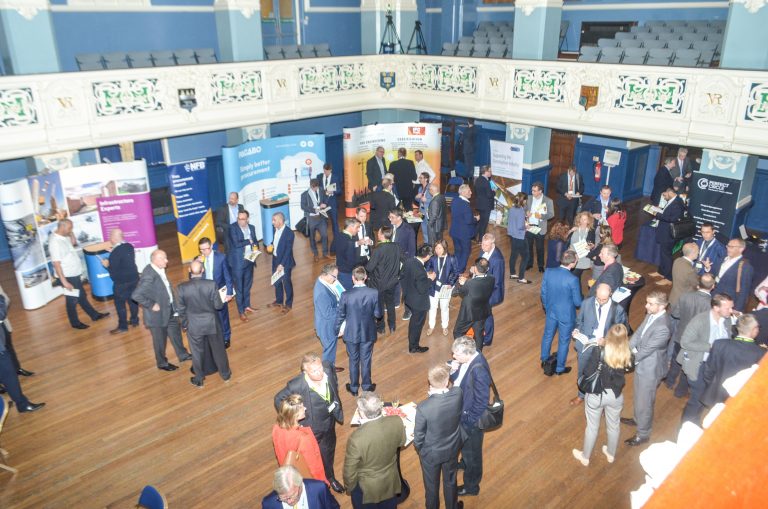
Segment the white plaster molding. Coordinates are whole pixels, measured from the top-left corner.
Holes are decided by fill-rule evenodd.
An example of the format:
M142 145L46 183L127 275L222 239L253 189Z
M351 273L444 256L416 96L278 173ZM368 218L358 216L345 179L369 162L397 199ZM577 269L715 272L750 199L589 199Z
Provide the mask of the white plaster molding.
M519 140L528 141L532 127L528 126L524 126L512 124L507 124L511 137L515 140Z
M626 146L628 150L633 150L645 147L649 145L649 143L645 143L632 140L628 140Z
M441 14L442 12L442 8L440 7L435 7L431 8L426 8L425 11L426 14Z
M320 13L326 13L330 14L339 13L358 13L361 11L360 7L342 7L320 6L311 6L311 0L303 0L303 9L305 14Z
M566 4L562 6L563 10L572 11L598 11L621 10L658 10L681 9L727 8L729 4L728 0L717 2L672 2L626 3L596 4Z
M768 3L768 1L764 0L731 0L733 4L739 4L743 5L746 10L752 14L756 13Z
M729 171L734 174L736 173L742 158L746 157L746 155L737 153L713 150L708 150L709 155L707 169L712 170L716 168L723 171Z
M416 0L361 0L360 11L363 12L377 11L386 12L389 7L392 11L394 13L406 11L416 11L417 7Z
M249 126L242 128L245 132L247 141L259 140L263 140L268 138L269 134L269 124L261 124L257 125Z
M487 13L494 12L514 12L515 10L514 5L479 5L476 9L477 12L483 12Z
M546 160L541 161L534 163L524 163L522 164L522 168L526 170L534 170L542 168L547 166L551 164L549 159Z
M530 16L536 8L563 8L563 0L516 0L515 4L515 8L522 11L525 16Z
M0 0L0 9L16 10L18 14L28 20L32 20L40 11L48 10L48 0Z
M139 12L166 13L210 13L215 11L213 5L204 6L192 5L187 6L181 5L154 5L147 3L108 3L82 2L80 3L62 5L58 4L49 6L52 12Z
M239 11L246 19L250 19L255 14L260 12L260 0L215 0L214 5L214 10L220 10Z
M45 168L51 171L58 171L74 167L74 159L77 154L77 151L65 151L67 152L62 152L39 155L33 157L40 162Z

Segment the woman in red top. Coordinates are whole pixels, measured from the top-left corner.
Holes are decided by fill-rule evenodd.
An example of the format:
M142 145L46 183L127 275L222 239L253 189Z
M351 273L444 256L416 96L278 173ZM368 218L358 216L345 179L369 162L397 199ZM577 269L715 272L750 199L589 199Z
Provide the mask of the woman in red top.
M328 484L325 474L318 444L310 427L299 426L299 421L305 418L305 408L302 397L297 394L293 394L281 402L276 424L273 426L272 435L274 449L279 466L283 467L288 451L298 451L304 459L313 479L320 480Z
M607 214L607 222L611 229L612 240L617 247L621 248L623 241L624 229L627 216L626 211L621 201L617 198L613 198L610 203Z

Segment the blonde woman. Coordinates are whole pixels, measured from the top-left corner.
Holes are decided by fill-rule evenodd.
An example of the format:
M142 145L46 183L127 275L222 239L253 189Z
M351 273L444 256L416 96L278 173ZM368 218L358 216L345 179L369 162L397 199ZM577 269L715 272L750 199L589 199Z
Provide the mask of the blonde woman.
M603 445L602 451L609 463L613 463L620 433L620 417L624 401L622 391L625 384L625 371L633 364L626 325L616 324L610 328L604 340L604 346L592 347L584 351L580 375L588 376L596 371L602 358L603 363L599 376L603 391L598 394L587 393L585 400L585 410L587 425L584 437L583 450L573 449L573 456L585 466L589 466L590 456L598 436L601 415L605 412L607 435L607 445Z
M573 228L570 231L569 244L569 248L578 252L574 246L578 242L586 241L589 249L594 248L595 236L594 224L595 220L591 213L583 211L576 216ZM592 262L586 255L579 258L573 272L577 277L581 278L582 273L586 270L591 268Z
M329 484L326 478L318 443L310 427L299 426L299 421L304 420L306 410L301 396L293 393L281 402L278 412L277 421L272 430L273 447L279 466L283 466L288 451L297 451L303 458L311 474L312 478Z

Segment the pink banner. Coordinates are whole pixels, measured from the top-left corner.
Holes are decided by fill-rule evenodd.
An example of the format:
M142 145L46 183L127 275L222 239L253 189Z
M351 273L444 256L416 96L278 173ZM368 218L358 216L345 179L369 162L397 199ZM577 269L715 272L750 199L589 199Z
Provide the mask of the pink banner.
M157 246L151 202L149 193L104 197L96 198L103 237L106 241L109 237L109 232L115 228L123 229L125 242L131 243L136 249Z

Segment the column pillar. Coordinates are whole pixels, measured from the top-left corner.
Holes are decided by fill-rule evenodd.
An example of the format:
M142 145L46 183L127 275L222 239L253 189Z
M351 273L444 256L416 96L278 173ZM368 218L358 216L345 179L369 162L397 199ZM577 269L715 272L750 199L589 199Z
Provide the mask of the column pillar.
M731 0L726 28L721 50L720 67L725 68L760 70L768 69L768 53L766 49L768 45L768 32L765 28L768 24L768 4L763 1Z
M220 53L220 60L224 62L247 61L263 60L264 56L262 36L262 30L259 0L215 0L214 6L218 41Z
M530 194L533 182L542 182L544 186L544 192L547 193L549 174L551 167L549 157L551 134L551 129L517 124L507 124L505 141L523 146L523 168L522 191Z
M558 53L560 28L563 0L516 0L515 6L513 52L513 59L550 60L556 60Z
M3 61L6 73L15 75L41 73L60 72L60 68L51 19L48 0L1 0L0 5L0 56Z

